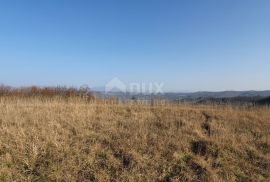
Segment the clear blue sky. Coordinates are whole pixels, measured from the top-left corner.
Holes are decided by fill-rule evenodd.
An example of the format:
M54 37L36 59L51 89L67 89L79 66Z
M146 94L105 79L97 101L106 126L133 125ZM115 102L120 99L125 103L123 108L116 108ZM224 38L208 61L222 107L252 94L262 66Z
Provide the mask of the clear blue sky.
M78 86L86 83L92 87L102 86L115 76L126 82L164 82L166 91L229 90L261 90L270 89L270 0L106 0L2 0L0 4L0 83L17 86L36 85L57 85Z

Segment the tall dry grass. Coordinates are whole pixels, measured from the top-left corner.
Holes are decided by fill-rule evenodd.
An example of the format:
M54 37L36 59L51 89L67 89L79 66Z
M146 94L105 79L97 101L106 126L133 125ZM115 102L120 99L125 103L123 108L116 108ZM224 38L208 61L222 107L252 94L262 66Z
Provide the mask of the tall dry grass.
M226 106L161 105L117 104L98 102L86 102L83 98L71 97L67 99L59 98L46 98L34 97L25 98L17 97L0 97L0 181L270 181L270 109L266 107L253 107L249 108Z

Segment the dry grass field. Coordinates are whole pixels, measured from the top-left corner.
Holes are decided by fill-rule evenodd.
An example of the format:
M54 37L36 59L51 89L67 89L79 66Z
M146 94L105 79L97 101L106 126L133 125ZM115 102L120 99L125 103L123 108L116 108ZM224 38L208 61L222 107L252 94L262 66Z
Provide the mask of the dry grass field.
M0 101L0 181L118 181L231 181L270 181L270 108L266 107L206 106L178 105L165 105L111 104L87 102L77 98L61 99L2 97Z

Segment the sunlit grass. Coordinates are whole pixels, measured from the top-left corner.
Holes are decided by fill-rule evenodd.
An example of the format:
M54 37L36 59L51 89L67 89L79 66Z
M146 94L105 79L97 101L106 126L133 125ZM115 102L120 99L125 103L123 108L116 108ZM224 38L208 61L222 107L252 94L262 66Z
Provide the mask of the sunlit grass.
M249 108L228 106L220 106L162 105L116 104L90 101L77 97L65 99L61 98L38 98L2 97L0 101L0 181L204 181L270 181L270 109L266 107L253 107Z

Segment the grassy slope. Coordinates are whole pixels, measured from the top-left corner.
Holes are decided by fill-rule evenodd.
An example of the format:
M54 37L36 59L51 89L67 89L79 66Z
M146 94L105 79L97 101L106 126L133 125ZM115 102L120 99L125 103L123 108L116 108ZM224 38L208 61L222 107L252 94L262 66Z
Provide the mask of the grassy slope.
M270 180L270 108L255 108L249 109L226 107L199 106L155 106L90 104L79 100L74 100L67 102L60 100L42 101L38 99L1 99L0 104L0 181L96 181L204 181L250 181L258 180L265 181Z

